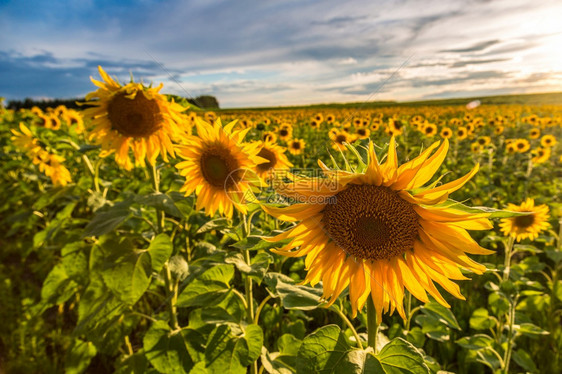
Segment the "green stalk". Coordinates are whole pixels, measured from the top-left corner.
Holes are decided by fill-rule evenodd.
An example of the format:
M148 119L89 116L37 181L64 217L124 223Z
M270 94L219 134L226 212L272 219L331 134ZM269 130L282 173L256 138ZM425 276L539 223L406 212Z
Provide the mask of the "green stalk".
M510 267L512 252L513 247L515 238L511 236L508 239L507 245L506 243L505 246L505 250L504 269L503 280L505 281L509 279Z
M368 296L367 303L367 324L368 342L368 346L372 347L376 355L377 352L377 340L378 330L380 323L377 318L377 314L372 298Z
M340 309L341 308L334 307L332 306L331 310L332 310L338 314L345 324L349 327L353 334L356 340L358 348L363 349L363 344L362 346L361 340L356 330L351 322Z
M518 296L516 296L515 299L511 300L511 305L509 317L508 330L508 334L507 345L505 354L504 359L504 367L503 373L508 374L513 347L514 340L515 338L513 333L515 321L515 309Z
M254 323L255 317L254 313L253 290L253 283L251 278L248 274L245 277L245 286L246 308L246 314L247 322L250 324ZM251 230L251 216L249 220L245 215L241 213L240 217L243 224L243 238L245 238L250 234ZM249 251L242 249L245 263L249 266L251 265L251 259ZM250 374L258 374L257 360L250 365Z
M165 279L167 294L168 294L166 299L168 303L168 307L170 311L171 322L170 320L172 329L177 330L180 328L178 323L177 316L177 306L176 308L178 293L178 286L177 281L173 281L172 278L171 272L169 268L167 262L165 265L166 276Z
M153 183L153 187L155 192L158 193L160 192L159 187L160 180L159 173L156 167L156 165L151 165L150 169ZM164 221L165 217L164 212L157 208L156 209L157 223L158 233L162 233L164 230Z

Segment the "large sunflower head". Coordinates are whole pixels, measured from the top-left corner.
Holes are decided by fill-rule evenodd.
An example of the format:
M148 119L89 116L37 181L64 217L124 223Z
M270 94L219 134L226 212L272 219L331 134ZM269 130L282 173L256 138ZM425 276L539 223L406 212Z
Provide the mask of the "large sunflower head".
M549 209L547 205L543 205L535 206L534 199L528 198L519 205L508 203L507 210L518 212L530 212L531 214L502 219L500 225L501 230L506 236L510 236L517 240L518 242L526 238L533 240L537 238L540 232L550 227L548 222L549 218Z
M257 156L260 150L257 143L252 144L242 143L243 139L251 128L235 130L236 121L231 122L223 127L219 118L211 125L198 117L196 120L197 136L187 136L182 139L183 144L177 147L177 152L184 160L176 165L181 175L187 178L180 191L188 195L195 191L197 198L197 210L204 209L207 215L212 216L217 210L221 215L231 218L235 207L239 212L246 213L246 202L252 198L252 189L259 184L254 171L257 165L268 160Z
M87 95L85 104L93 106L84 111L84 117L91 119L89 139L102 147L101 157L105 157L115 152L115 161L122 167L129 170L133 167L129 154L129 149L133 150L136 165L144 166L146 158L153 166L160 153L165 161L168 161L167 155L175 156L172 141L179 133L178 123L183 120L181 112L186 109L173 102L168 102L165 96L159 93L162 83L157 87L146 87L139 83L131 82L124 86L113 79L99 66L99 72L104 81L91 80L99 89Z
M423 187L433 176L443 161L448 149L448 140L444 141L440 147L435 143L414 159L398 166L394 136L390 142L388 155L384 163L380 165L372 143L369 145L367 166L362 170L349 171L331 170L319 162L331 184L312 178L296 178L289 184L282 186L284 194L305 202L282 208L264 206L266 212L284 221L302 221L285 232L268 240L273 241L288 240L287 244L274 252L287 256L306 256L305 265L308 271L305 281L314 284L323 281L323 298L331 305L347 286L353 314L362 309L368 297L372 298L380 321L383 312L396 311L405 318L403 305L404 287L419 300L427 303L429 294L444 306L449 306L436 287L435 282L458 298L464 299L457 284L451 281L465 279L459 267L480 274L485 271L485 267L473 261L465 254L488 254L493 252L480 247L466 231L492 229L487 213L469 213L460 209L459 205L446 203L449 194L461 188L478 170L478 165L464 177L438 186L436 182L427 187Z

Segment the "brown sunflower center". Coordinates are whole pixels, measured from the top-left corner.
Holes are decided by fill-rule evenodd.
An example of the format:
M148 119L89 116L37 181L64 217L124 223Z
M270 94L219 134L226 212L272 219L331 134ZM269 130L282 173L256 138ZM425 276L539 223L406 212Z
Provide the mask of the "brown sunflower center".
M356 132L361 136L365 136L366 134L366 130L364 129L360 129Z
M413 248L414 242L418 236L419 218L412 205L399 197L398 193L386 187L370 185L350 185L344 190L336 194L334 203L326 205L323 214L323 220L328 236L349 255L362 259L380 260L395 257Z
M335 142L339 144L342 144L347 141L347 137L344 135L337 135L335 139Z
M515 217L515 226L521 228L527 228L533 225L534 221L534 217L533 213L528 215L520 216Z
M108 109L108 118L111 123L113 129L117 131L123 136L137 138L150 136L161 128L161 112L157 102L153 99L148 99L140 92L137 93L133 99L128 98L125 93L119 93L109 102Z
M237 161L233 157L228 150L216 147L205 150L201 156L200 163L201 171L205 180L211 185L215 187L228 189L238 182L241 178L239 167Z
M301 146L300 142L293 142L291 145L292 148L296 150L298 150L302 147Z
M288 136L288 130L282 129L281 129L279 133L280 136L283 137Z
M265 172L271 169L276 165L277 159L275 153L268 149L264 148L262 148L258 154L258 156L268 160L268 161L257 165L257 169L261 172Z

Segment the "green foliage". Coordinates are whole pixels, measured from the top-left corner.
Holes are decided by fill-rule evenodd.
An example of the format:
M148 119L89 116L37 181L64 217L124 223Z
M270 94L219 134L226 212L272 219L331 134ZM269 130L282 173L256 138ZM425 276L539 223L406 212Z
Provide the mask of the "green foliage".
M451 140L451 149L441 170L444 176L438 183L446 183L467 172L478 162L481 169L465 188L456 192L445 204L470 213L489 213L497 229L473 234L481 246L497 251L493 256L469 256L486 265L488 272L458 283L466 300L457 300L442 292L451 309L432 300L424 304L405 293L406 319L385 313L379 332L377 352L367 346L367 317L364 309L353 319L346 289L333 306L326 307L321 284L302 284L309 264L299 257L282 257L271 251L289 243L262 240L292 228L265 214L258 204L250 204L247 217L208 217L197 209L196 196L186 196L179 190L184 180L175 170L176 159L157 165L159 188L155 190L149 169L120 170L111 157L100 158L100 147L88 143L87 137L65 124L57 131L34 125L35 116L28 111L0 111L0 165L4 199L0 204L0 221L4 229L0 244L0 319L0 372L15 373L261 373L395 373L554 373L562 371L562 322L562 253L557 222L562 212L560 173L559 144L548 163L533 165L528 154L505 154L505 139L524 138L533 127L562 139L560 123L562 112L558 107L486 107L480 112L466 112L464 107L421 106L437 103L424 103L392 109L379 102L366 112L354 106L314 106L313 110L333 111L343 123L360 116L372 121L382 115L382 129L371 134L379 153L384 153L388 139L383 126L394 115L406 125L404 134L397 138L400 160L412 159L435 140L421 135L408 123L413 113L423 115L425 120L445 126L469 113L483 116L487 122L465 141ZM366 168L366 139L340 152L329 149L327 122L314 130L307 125L313 112L288 109L276 111L215 111L223 118L246 119L252 125L247 136L254 141L286 120L294 124L294 136L307 141L305 156L288 155L295 168L316 169L316 158L360 172ZM507 203L517 203L530 196L551 208L550 230L542 231L538 238L510 244L496 226L500 219L519 215L505 210ZM23 151L17 149L10 138L20 121L29 125L43 147L63 157L73 182L57 188ZM481 135L492 136L492 144L482 153L471 153L469 144ZM501 97L485 99L491 102L526 100L550 101L556 95L537 97ZM286 203L269 188L258 197L265 202ZM494 127L488 122L504 116L505 133L493 137ZM546 123L533 126L522 122L523 117L537 113ZM191 113L206 115L185 100L176 98ZM541 142L530 139L534 148Z

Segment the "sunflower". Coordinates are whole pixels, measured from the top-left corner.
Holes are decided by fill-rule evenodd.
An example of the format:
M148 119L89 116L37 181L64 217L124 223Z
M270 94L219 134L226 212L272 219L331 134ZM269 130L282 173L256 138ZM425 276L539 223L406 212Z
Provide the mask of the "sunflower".
M540 147L533 151L534 156L531 161L535 164L540 164L546 162L550 157L551 153L551 149L549 148L542 148Z
M388 130L388 132L392 135L400 135L403 133L403 129L404 125L403 124L400 120L394 119L389 119Z
M50 129L53 130L59 130L61 127L61 121L59 117L54 113L49 113L51 114L47 115L47 119L45 127Z
M465 254L489 254L494 252L480 247L465 230L486 230L492 228L486 213L476 214L464 212L444 203L450 194L463 186L478 171L478 165L463 178L435 187L435 183L426 188L421 187L428 182L444 160L448 147L447 140L431 155L438 146L436 142L413 160L398 166L394 137L391 137L386 163L379 164L373 144L369 144L367 165L363 174L330 170L322 162L318 162L332 183L318 183L318 178L299 179L281 187L283 195L299 197L301 201L309 201L282 208L263 206L266 212L284 221L302 221L284 233L266 240L273 242L289 239L288 244L274 252L291 257L306 256L305 265L308 272L304 282L314 285L323 281L323 297L329 304L333 303L348 285L353 316L364 306L368 296L372 298L380 322L383 312L397 310L402 317L406 317L403 305L404 287L414 296L424 302L428 301L428 293L444 306L449 306L437 289L434 281L456 297L463 299L458 285L451 281L465 279L459 267L481 274L487 269L471 259Z
M453 133L453 132L449 127L445 127L441 129L440 136L445 139L450 139Z
M494 134L497 135L501 135L503 133L504 129L504 127L502 126L496 126L494 129Z
M471 151L474 153L479 153L483 151L484 147L477 142L475 142L471 144Z
M286 149L271 142L258 141L258 145L259 151L257 155L268 161L258 164L256 167L256 171L259 177L266 181L273 173L279 170L287 170L293 166L289 161L284 153Z
M523 239L528 238L532 240L536 239L541 231L550 227L548 222L549 218L549 209L547 205L534 206L534 199L528 198L519 206L509 203L506 210L517 212L530 212L533 214L518 216L502 219L500 223L500 227L505 236L511 236L519 242Z
M378 118L374 118L370 126L371 131L375 132L379 130L382 123L382 121L381 119L377 117Z
M437 132L437 126L434 124L428 123L423 127L422 131L426 136L430 137L434 136Z
M267 131L262 134L262 140L266 142L276 143L277 137L275 133L271 131Z
M21 150L27 152L32 158L41 148L38 143L38 140L34 136L28 127L22 122L20 122L19 125L20 132L14 129L11 129L12 135L11 140L14 145Z
M291 154L296 155L302 154L305 148L306 142L302 139L291 139L288 143L288 149Z
M463 140L468 137L468 132L466 127L461 126L457 128L456 133L456 138L459 140Z
M534 128L530 130L529 134L529 138L532 139L536 139L540 137L540 129L536 128Z
M544 147L552 147L557 144L556 138L552 135L544 135L541 139L541 145Z
M355 134L356 135L358 139L368 139L370 135L370 130L367 128L362 128L364 127L356 129Z
M54 186L65 186L72 181L70 173L68 169L62 164L66 160L62 157L54 154L49 154L47 159L44 164L40 165L40 169L44 174L50 178Z
M525 139L517 139L515 142L515 147L518 153L523 153L527 152L530 148L530 143Z
M335 121L335 116L332 114L328 114L326 118L326 122L331 124L332 123Z
M247 210L245 203L253 197L252 190L258 183L253 172L258 164L268 161L257 156L259 151L258 144L242 144L242 140L250 129L233 130L236 121L231 122L223 127L220 119L217 119L213 125L197 117L196 124L198 136L185 136L182 140L183 144L176 146L178 155L185 160L176 165L180 173L186 180L180 191L188 195L195 191L197 198L196 210L204 209L207 216L213 216L217 210L221 215L231 218L234 208L245 214Z
M293 129L291 125L289 124L284 124L279 127L279 128L275 130L276 132L277 137L282 141L287 141L292 138Z
M491 138L487 136L482 136L477 139L477 144L478 144L482 147L489 145L491 142Z
M352 143L355 139L351 135L344 131L338 131L337 133L329 135L333 143L331 147L335 150L342 150L342 151L347 149L345 145L345 143L349 143L348 144Z
M65 112L64 118L68 126L75 126L75 131L80 134L84 132L85 128L84 129L84 124L82 116L79 112L71 109L70 109Z
M127 170L132 169L133 165L129 157L129 148L133 149L136 165L145 166L145 157L152 166L160 153L165 161L168 161L167 155L175 156L171 140L179 133L178 123L182 121L181 113L185 108L173 102L169 103L164 96L158 93L162 87L162 83L157 88L145 87L141 84L132 82L123 86L111 78L100 66L99 72L104 82L91 79L93 83L100 88L86 96L86 104L94 106L83 111L84 117L92 119L91 124L93 128L89 135L89 139L101 145L102 151L99 156L106 157L115 152L115 159L118 164Z
M517 152L517 148L515 143L511 142L513 143L506 143L506 150L509 154L513 154Z

